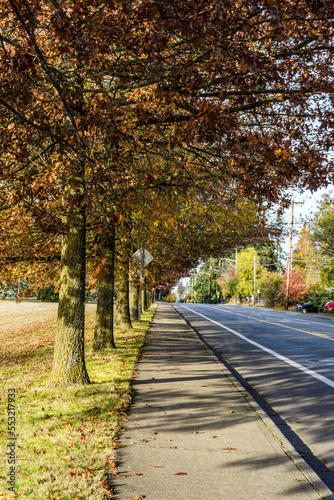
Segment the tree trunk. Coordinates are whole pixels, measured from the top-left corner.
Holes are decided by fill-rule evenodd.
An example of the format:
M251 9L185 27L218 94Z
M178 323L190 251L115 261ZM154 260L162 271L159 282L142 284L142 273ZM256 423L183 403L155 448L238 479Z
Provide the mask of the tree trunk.
M124 328L132 328L130 317L129 298L129 279L128 264L124 264L126 265L121 267L118 274L117 287L116 312L115 319L115 323L117 327Z
M100 247L101 261L101 270L98 291L96 319L96 325L94 334L93 349L97 351L109 346L115 349L113 324L114 308L114 261L115 233L114 228L111 227L105 219L102 225L102 230Z
M129 298L130 316L130 320L132 321L136 321L138 320L139 296L139 287L136 281L136 276L132 273L130 273L129 282Z
M143 291L143 310L145 311L147 310L149 306L148 301L148 291L146 287L146 279L145 282L145 287Z
M54 351L53 367L49 386L67 386L73 384L89 384L90 382L85 363L84 350L85 284L85 210L82 200L84 189L84 179L80 171L77 175L73 174L67 185L65 192L66 199L79 200L71 204L67 202L68 212L64 219L68 228L68 233L62 236L61 255L61 272L58 313L58 326Z

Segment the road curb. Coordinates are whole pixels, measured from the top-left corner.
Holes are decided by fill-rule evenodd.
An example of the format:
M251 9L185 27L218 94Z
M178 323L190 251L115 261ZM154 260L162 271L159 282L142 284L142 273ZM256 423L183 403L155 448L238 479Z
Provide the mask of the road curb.
M236 389L244 398L247 403L262 421L283 451L291 460L304 476L306 481L309 482L322 500L334 500L334 494L319 477L309 464L307 463L265 411L254 398L247 388L238 379L230 368L229 364L215 348L209 345L198 330L184 317L182 313L172 306L176 313L180 316L196 335L206 352L208 353L215 363L219 365L224 373L230 380Z

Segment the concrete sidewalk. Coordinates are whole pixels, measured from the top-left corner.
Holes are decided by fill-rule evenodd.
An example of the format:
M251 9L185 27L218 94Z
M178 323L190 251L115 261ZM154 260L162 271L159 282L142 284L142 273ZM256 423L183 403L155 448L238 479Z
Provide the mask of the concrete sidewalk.
M121 439L122 448L118 450L117 475L112 478L116 500L130 500L142 498L149 500L274 500L317 500L321 498L332 500L334 496L299 456L294 456L291 447L276 428L271 430L266 426L266 417L261 418L258 406L233 377L200 340L170 304L159 304L146 340L134 385L135 395ZM291 460L286 451L295 458L298 466Z

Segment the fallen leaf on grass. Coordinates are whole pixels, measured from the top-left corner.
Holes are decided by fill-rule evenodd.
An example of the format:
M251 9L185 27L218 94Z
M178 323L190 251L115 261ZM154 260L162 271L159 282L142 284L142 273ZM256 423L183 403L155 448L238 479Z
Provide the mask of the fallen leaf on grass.
M65 461L69 461L70 459L70 457L68 456L64 456L66 457L60 457L61 459Z
M174 473L174 475L187 475L187 473L183 472L176 472L178 473Z

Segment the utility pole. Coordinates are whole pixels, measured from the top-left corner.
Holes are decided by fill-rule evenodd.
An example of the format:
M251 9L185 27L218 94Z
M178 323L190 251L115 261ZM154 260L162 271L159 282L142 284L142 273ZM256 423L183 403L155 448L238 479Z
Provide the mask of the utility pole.
M287 311L288 307L289 295L290 275L291 273L292 255L292 238L293 228L294 206L294 200L292 200L291 205L290 229L289 240L288 260L287 265L287 276L286 285L285 304L285 308Z
M253 305L257 304L256 303L256 257L254 254L254 272L253 289Z
M211 259L209 260L210 266L209 281L209 303L210 305L211 295L211 282L212 266L212 261Z

